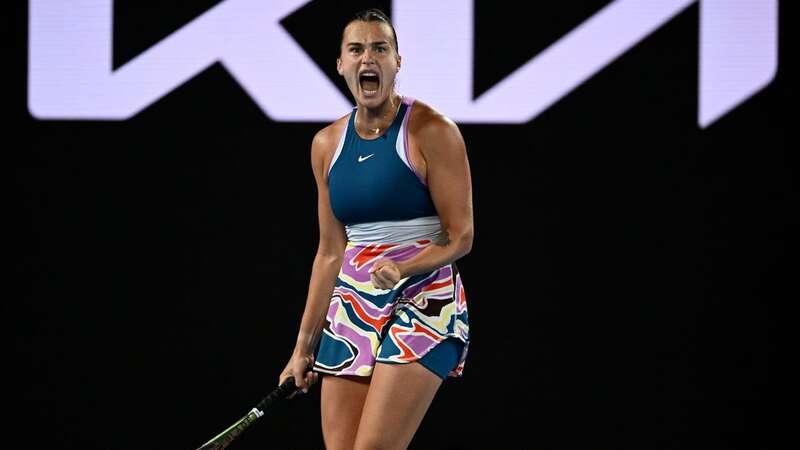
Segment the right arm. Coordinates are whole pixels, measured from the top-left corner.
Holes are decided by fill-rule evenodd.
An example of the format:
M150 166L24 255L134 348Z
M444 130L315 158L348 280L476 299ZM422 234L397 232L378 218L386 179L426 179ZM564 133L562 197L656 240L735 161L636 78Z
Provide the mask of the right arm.
M289 362L279 377L279 384L289 376L294 376L297 388L306 388L316 380L317 374L306 370L313 361L313 353L320 336L327 313L336 279L342 263L346 242L346 236L343 224L336 219L330 207L327 178L327 169L337 143L334 127L330 126L317 133L312 142L311 161L318 192L319 240L318 248L313 264L306 303L293 353Z

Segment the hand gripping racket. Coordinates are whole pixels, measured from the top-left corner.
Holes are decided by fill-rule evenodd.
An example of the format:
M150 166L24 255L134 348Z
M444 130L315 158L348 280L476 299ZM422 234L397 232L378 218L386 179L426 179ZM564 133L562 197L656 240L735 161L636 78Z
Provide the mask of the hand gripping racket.
M290 395L297 390L293 377L289 377L285 382L275 389L265 397L247 414L232 425L200 447L196 450L221 450L225 448L246 429L262 416L277 402L283 401Z

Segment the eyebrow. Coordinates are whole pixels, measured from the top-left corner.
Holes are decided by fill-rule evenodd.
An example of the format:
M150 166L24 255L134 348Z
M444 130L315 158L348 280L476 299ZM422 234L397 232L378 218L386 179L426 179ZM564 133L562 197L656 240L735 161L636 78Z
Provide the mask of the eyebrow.
M377 41L373 42L367 44L369 45L374 45L372 46L379 45L389 45L388 41ZM347 44L348 47L353 46L361 46L365 45L359 42L351 42Z

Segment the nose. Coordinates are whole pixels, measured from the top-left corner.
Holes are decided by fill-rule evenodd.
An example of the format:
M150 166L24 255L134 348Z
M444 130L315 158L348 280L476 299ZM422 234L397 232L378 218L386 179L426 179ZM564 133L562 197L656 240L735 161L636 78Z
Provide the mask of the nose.
M366 48L362 54L362 64L371 64L375 62L374 53L372 49Z

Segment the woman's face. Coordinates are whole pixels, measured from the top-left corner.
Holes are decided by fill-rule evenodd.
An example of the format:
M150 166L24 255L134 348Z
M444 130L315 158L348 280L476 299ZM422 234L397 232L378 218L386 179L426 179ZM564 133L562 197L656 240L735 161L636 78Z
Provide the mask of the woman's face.
M401 59L395 49L391 28L385 23L377 21L354 21L347 25L341 45L340 56L337 60L337 69L339 74L343 76L357 104L371 108L375 108L383 104L393 91L395 77L400 67Z

